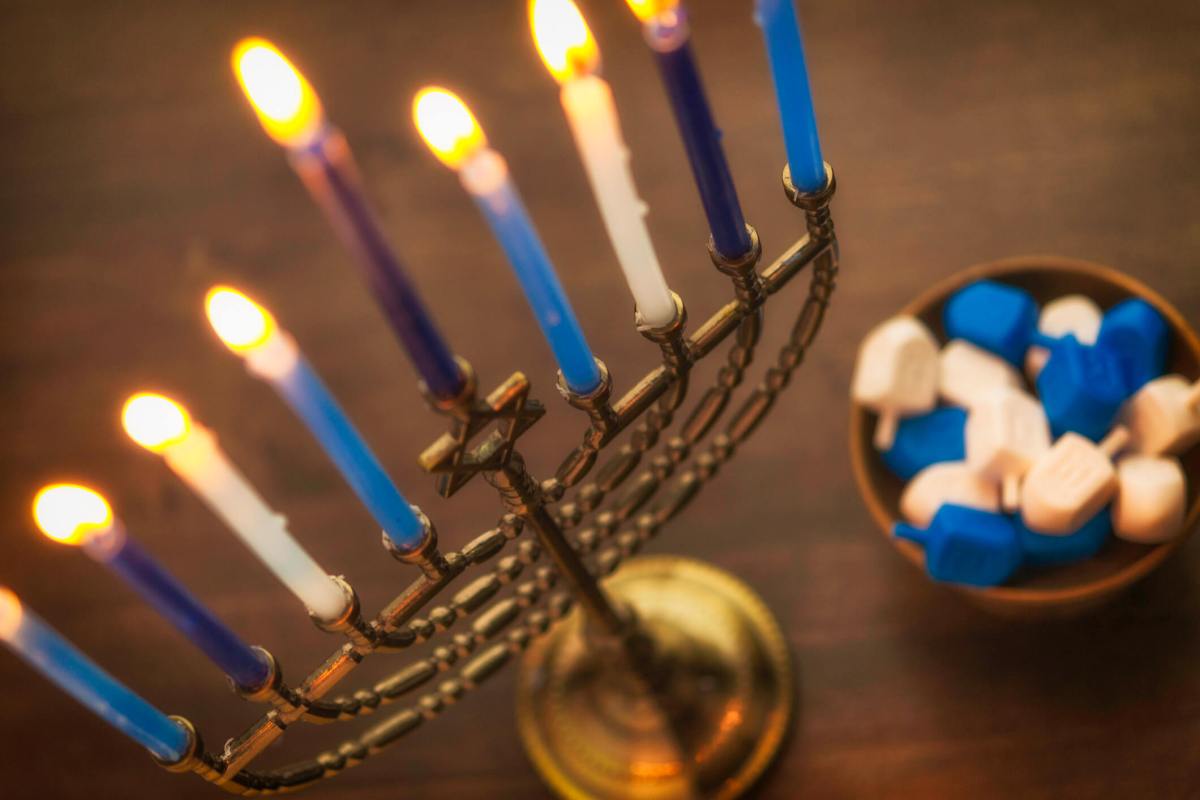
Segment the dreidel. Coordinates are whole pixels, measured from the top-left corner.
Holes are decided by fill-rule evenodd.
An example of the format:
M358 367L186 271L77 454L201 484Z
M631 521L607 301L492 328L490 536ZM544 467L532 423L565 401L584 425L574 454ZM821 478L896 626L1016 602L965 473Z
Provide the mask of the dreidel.
M1025 526L1019 515L1013 515L1012 519L1017 530L1023 557L1023 563L1033 566L1047 566L1077 562L1094 556L1103 546L1113 531L1111 508L1105 507L1076 530L1064 535L1049 535L1036 532Z
M1002 508L1010 513L1018 506L1020 481L1032 464L1050 448L1050 433L1043 407L1032 397L1023 391L1009 387L991 389L970 411L965 429L965 445L966 461L978 471L1000 483Z
M1126 402L1120 414L1121 423L1130 430L1130 450L1147 455L1178 454L1200 441L1200 381L1192 383L1180 375L1168 375L1149 381Z
M1097 346L1109 350L1116 356L1130 393L1137 391L1147 382L1162 375L1164 371L1170 336L1167 324L1161 315L1151 304L1140 298L1133 298L1115 305L1104 315L1096 341Z
M1050 535L1066 535L1078 529L1112 499L1117 487L1116 473L1111 460L1128 443L1129 435L1125 428L1118 426L1098 445L1077 434L1066 433L1032 465L1025 477L1021 492L1021 519L1034 532Z
M938 345L933 335L923 323L910 316L896 316L877 326L864 339L860 347L852 383L852 398L878 413L874 437L876 449L887 450L892 446L900 416L928 412L936 403L938 371Z
M1178 535L1182 529L1186 499L1186 485L1185 476L1178 460L1172 457L1132 455L1121 459L1116 466L1116 492L1113 504L1114 531L1117 536L1128 541L1149 544L1164 542Z
M948 339L964 339L999 356L1017 368L1021 365L1037 326L1038 310L1036 302L1029 293L1015 287L988 280L981 280L964 287L949 298L943 308L943 323Z
M963 339L955 339L945 345L939 355L939 393L946 402L969 409L986 391L998 386L1010 386L1019 389L1023 384L1020 374L1005 360Z
M899 421L892 446L881 454L883 462L895 475L907 481L929 465L942 462L960 461L965 457L964 434L967 412L962 408L948 406L935 409L927 413L903 418Z
M983 475L964 461L933 464L922 470L908 483L901 495L899 506L901 514L907 522L922 528L929 526L940 507L945 504L949 504L988 511L998 511L1000 506L999 487L997 483Z
M1034 341L1050 350L1050 357L1038 377L1036 385L1052 432L1056 437L1068 432L1077 433L1097 442L1110 430L1122 404L1130 393L1118 359L1112 351L1099 345L1087 346L1082 344L1070 334L1056 340L1038 334Z
M1103 315L1099 306L1090 298L1084 295L1074 294L1058 298L1043 306L1038 318L1037 332L1056 339L1071 333L1081 344L1090 345L1095 343ZM1049 357L1049 351L1044 347L1035 344L1028 349L1024 364L1026 374L1031 382L1036 382L1037 378Z
M935 580L980 587L995 586L1007 580L1020 565L1021 553L1016 529L1009 519L1001 514L946 503L938 510L929 526L923 529L901 522L896 523L893 530L895 536L924 546L927 573Z

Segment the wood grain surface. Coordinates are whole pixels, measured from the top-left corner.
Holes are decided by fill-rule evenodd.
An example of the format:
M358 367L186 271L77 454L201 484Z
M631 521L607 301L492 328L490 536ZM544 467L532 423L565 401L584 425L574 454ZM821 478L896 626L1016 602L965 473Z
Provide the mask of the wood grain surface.
M593 345L623 386L653 364L656 351L632 330L628 296L569 138L554 87L532 48L522 0L431 2L4 2L0 39L0 442L4 442L0 579L105 666L162 708L189 716L215 747L258 715L228 693L219 674L101 567L34 534L27 508L41 481L81 477L107 490L130 529L241 634L270 648L294 678L331 649L293 600L164 466L123 439L116 414L126 393L144 387L170 391L189 403L324 566L347 575L372 610L391 596L409 574L381 553L372 523L298 422L214 340L201 318L202 291L215 280L235 281L273 308L350 411L403 488L435 519L448 546L460 545L495 520L495 498L482 483L441 502L414 462L440 425L420 404L412 373L363 286L275 146L262 135L232 80L227 53L240 35L271 36L303 67L352 143L389 231L448 336L488 383L522 368L552 411L526 441L531 469L547 475L583 424L554 397L551 359L498 248L455 178L422 148L410 123L410 96L429 81L458 89L507 158ZM1038 251L1108 262L1140 277L1200 322L1200 7L1193 2L801 0L825 154L838 170L837 224L844 254L841 285L820 343L770 422L653 549L710 559L754 584L781 618L797 657L801 700L794 736L757 794L765 798L1172 798L1200 796L1200 546L1195 543L1115 606L1076 622L1028 626L991 619L926 581L879 539L857 497L848 465L845 399L855 345L866 329L935 280L973 262ZM0 796L216 798L220 791L191 776L174 776L6 653L0 653ZM620 0L587 0L667 276L699 320L727 298L728 287L706 261L704 221L661 87L631 15ZM546 796L515 738L510 672L391 751L311 791L335 798L529 798ZM800 231L778 185L783 149L751 0L694 0L695 44L747 212L773 255ZM337 730L299 729L265 759L280 764L336 741ZM799 286L776 299L774 309L801 302ZM787 315L777 311L767 333L777 342Z

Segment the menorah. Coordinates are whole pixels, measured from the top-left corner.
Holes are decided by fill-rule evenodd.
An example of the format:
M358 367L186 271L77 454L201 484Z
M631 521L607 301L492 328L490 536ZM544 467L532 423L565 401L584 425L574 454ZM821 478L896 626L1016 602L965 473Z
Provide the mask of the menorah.
M505 511L497 524L455 552L440 552L435 526L426 518L422 546L402 553L383 537L394 557L419 567L422 573L368 622L349 583L340 582L350 601L342 618L315 624L345 642L296 686L286 683L278 663L265 651L272 675L264 687L241 695L270 709L220 752L209 752L191 722L177 717L191 735L188 754L165 769L196 774L235 794L260 795L299 789L353 767L436 717L523 653L517 700L520 734L541 775L564 796L662 797L698 792L731 798L746 789L764 771L781 744L793 711L792 670L785 640L769 611L749 588L722 570L693 560L673 557L636 558L602 584L697 496L771 411L816 337L835 286L839 255L829 204L836 185L828 165L826 188L813 194L797 191L784 170L784 193L805 216L806 234L760 272L761 244L752 227L753 250L735 262L708 248L712 262L732 283L734 297L689 334L684 303L676 294L677 318L667 326L637 330L661 349L662 362L613 402L611 374L601 361L602 386L586 396L573 393L559 377L558 393L589 420L582 439L551 478L539 482L526 468L517 443L546 413L525 375L517 371L481 398L474 371L460 358L468 382L457 398L441 400L424 391L431 408L448 422L448 430L420 454L420 467L436 476L438 493L448 499L479 474L497 490ZM407 706L337 747L287 767L256 771L251 762L296 723L337 723L368 716L407 700ZM808 294L775 360L710 442L755 356L768 300L806 268L811 268ZM369 655L398 654L441 636L445 643L372 685L336 695L334 691ZM687 396L692 368L732 337L732 344L714 380L669 436ZM437 687L416 695L441 675ZM628 429L628 442L613 444Z
M659 349L662 362L614 401L610 370L590 350L501 157L459 97L439 87L424 88L413 101L416 125L435 156L457 171L510 260L558 363L557 392L588 421L584 434L550 479L538 480L527 469L518 444L546 412L519 371L483 395L472 367L446 343L387 242L366 198L346 140L326 119L320 101L301 73L267 40L246 38L234 49L233 67L266 132L288 151L290 163L356 260L420 376L419 390L448 428L418 459L447 499L479 475L498 492L504 511L498 523L456 552L442 553L431 519L404 498L289 335L264 308L228 286L209 291L205 310L217 336L296 411L382 528L384 549L420 574L371 619L350 583L320 568L219 448L215 436L169 397L145 392L130 396L121 414L132 440L161 457L305 606L316 626L343 643L299 684L288 683L270 652L244 643L133 539L100 493L75 483L46 486L34 500L34 519L47 537L80 546L127 582L226 674L236 694L267 709L256 723L212 753L189 720L163 714L111 677L0 585L0 639L58 685L146 748L169 771L195 773L233 793L255 795L297 790L353 766L430 721L523 653L517 700L520 733L537 768L554 789L568 797L735 797L759 778L781 745L793 711L792 673L785 640L768 609L746 585L710 565L675 557L631 558L698 494L772 410L818 333L835 284L839 256L829 206L836 182L820 151L797 25L790 0L760 0L759 7L788 146L784 193L805 216L805 234L762 271L759 234L745 222L688 44L687 16L675 0L630 0L665 81L710 226L709 259L733 284L733 298L690 333L684 301L667 287L645 225L608 85L598 74L599 54L585 21L571 0L530 0L533 35L544 62L561 87L560 99L634 301L636 329ZM285 768L255 769L252 764L292 726L350 721L395 704L405 707L331 750ZM775 360L717 431L755 358L768 299L806 268L812 268L808 294ZM408 663L387 677L355 690L334 693L368 655L409 653ZM693 369L729 339L732 343L711 384L684 414Z

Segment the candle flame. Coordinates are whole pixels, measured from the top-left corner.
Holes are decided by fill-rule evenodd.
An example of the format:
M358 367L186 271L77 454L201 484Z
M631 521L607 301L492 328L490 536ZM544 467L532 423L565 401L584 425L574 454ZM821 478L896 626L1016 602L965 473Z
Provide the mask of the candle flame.
M253 107L265 131L277 142L286 147L300 147L310 144L323 126L323 113L319 99L307 80L273 44L261 38L247 38L236 44L232 57L233 67L243 90Z
M597 68L599 61L598 48L589 28L578 8L572 0L529 0L529 16L535 42L543 61L557 81L561 83L592 72Z
M229 349L237 353L252 351L264 345L278 329L273 316L263 307L236 289L224 286L212 287L207 294L205 304L207 317L216 334Z
M644 23L654 20L666 13L675 10L679 4L678 0L627 0L627 4L640 21Z
M66 544L79 545L93 533L106 530L112 526L113 518L111 508L103 496L97 492L85 486L64 483L45 486L36 495L33 505L33 515L38 528L49 538Z
M178 403L162 395L151 393L139 393L130 397L125 403L122 414L122 420L125 431L136 443L154 452L159 452L185 439L191 431L191 421L188 412Z
M414 99L413 108L414 120L420 134L432 151L443 163L455 169L487 144L486 137L470 110L458 96L446 89L430 86L420 90Z
M23 613L22 605L16 594L6 587L0 585L0 639L11 640L20 626Z

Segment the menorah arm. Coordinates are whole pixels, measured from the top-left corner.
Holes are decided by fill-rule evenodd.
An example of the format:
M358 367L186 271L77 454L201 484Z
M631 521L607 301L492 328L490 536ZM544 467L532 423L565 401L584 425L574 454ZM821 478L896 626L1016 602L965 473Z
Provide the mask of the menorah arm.
M358 764L437 716L496 673L516 654L524 650L530 642L570 612L574 601L569 593L561 592L546 597L541 611L535 608L517 628L510 630L504 639L487 647L464 664L457 674L420 697L409 707L392 714L360 734L310 759L275 769L251 770L246 765L282 733L286 727L277 711L273 711L227 747L222 755L206 752L199 735L186 719L177 718L189 731L191 738L190 750L180 762L161 765L172 772L192 772L234 794L258 796L296 790ZM374 689L390 701L425 683L439 671L427 661L420 661L376 684ZM502 621L498 618L484 630L484 637L493 637L515 620L511 617Z

